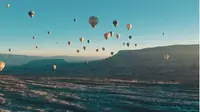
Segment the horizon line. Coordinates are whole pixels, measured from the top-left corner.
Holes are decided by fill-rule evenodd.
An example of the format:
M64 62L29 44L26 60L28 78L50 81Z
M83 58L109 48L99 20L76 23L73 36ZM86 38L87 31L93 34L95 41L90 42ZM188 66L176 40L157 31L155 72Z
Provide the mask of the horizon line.
M67 55L48 55L50 56L46 55L48 56L40 55L26 54L17 54L5 53L1 53L0 51L0 54L9 55L13 55L28 56L43 57L93 57L98 58L96 57L100 58L109 57L107 56L81 56ZM152 46L140 48L138 49L134 49L120 50L117 52L122 51L134 51L141 50L149 48L165 47L180 45L199 45L199 43L197 44L193 43L195 44L179 44L165 45Z

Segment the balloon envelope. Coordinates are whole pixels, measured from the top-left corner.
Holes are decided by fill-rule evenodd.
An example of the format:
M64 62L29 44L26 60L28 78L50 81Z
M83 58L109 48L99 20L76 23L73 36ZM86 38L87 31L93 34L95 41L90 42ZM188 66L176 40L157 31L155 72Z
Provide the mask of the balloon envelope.
M69 40L68 45L71 45L71 42Z
M0 61L0 72L4 69L5 65L6 64L2 61Z
M31 18L34 17L35 13L34 11L29 11L28 13Z
M81 41L79 42L83 42L84 40L84 38L82 36L79 40Z
M127 24L126 26L129 31L132 27L132 24Z
M55 72L56 68L56 65L53 65L53 69Z
M116 28L118 26L118 22L119 21L115 20L114 19L113 24Z
M120 34L116 34L116 35L117 40L120 36Z
M98 17L94 16L90 16L89 21L90 24L94 29L95 27L98 23L99 21Z
M6 4L6 7L9 8L10 6L10 4Z
M104 37L106 40L111 36L110 32L108 32L104 34Z

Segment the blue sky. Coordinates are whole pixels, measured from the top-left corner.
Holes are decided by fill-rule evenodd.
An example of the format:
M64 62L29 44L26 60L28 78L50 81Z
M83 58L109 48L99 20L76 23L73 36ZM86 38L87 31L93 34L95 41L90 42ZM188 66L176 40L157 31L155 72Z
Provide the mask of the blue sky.
M199 25L198 20L198 0L117 0L62 0L0 0L0 53L8 53L8 49L12 48L12 53L15 54L38 55L52 55L89 56L108 56L111 51L116 52L123 49L141 49L139 48L177 44L195 44L199 43L198 38ZM121 35L120 39L118 41L115 36L106 41L104 38L104 32L112 31ZM99 22L95 29L94 29L89 25L88 20L90 16L99 16ZM128 48L122 46L122 42L138 43L138 48L132 47ZM79 38L81 37L91 40L91 44L84 43L80 43ZM108 50L107 51L96 53L94 49L104 47ZM28 11L31 10L35 11L35 15L32 20L28 15ZM116 29L112 23L115 19L119 21L119 25ZM133 27L129 32L126 28L126 24L131 23ZM83 51L83 45L87 45L87 51ZM50 30L53 34L49 36L46 32ZM131 42L128 38L129 34L133 36ZM66 43L69 41L73 42L71 46ZM10 8L6 8L6 4L11 4ZM77 48L81 50L79 54L76 53ZM36 40L32 40L32 36L36 36ZM77 22L72 21L77 17ZM35 49L36 44L40 49ZM164 32L165 36L162 36L162 32ZM56 42L60 42L57 46Z

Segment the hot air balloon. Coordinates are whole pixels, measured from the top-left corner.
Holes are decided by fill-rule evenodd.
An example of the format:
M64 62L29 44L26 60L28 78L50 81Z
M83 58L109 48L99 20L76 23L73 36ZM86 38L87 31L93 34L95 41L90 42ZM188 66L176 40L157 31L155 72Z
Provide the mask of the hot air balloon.
M116 35L117 40L120 36L120 34L116 34Z
M164 35L164 33L161 34Z
M113 36L114 34L114 32L110 31L110 36Z
M92 27L95 28L95 27L98 23L99 19L98 21L98 17L94 16L92 16L89 18L89 22Z
M168 60L169 59L169 55L167 54L165 54L164 57L165 60Z
M68 45L71 45L71 43L72 42L68 41Z
M106 40L111 36L110 32L108 32L104 34L104 37Z
M77 50L77 53L79 53L79 50Z
M51 35L51 33L52 32L48 31L48 34Z
M83 42L84 40L84 38L82 37L78 39L81 41L79 42Z
M9 52L11 52L11 49L9 49Z
M98 50L100 49L96 49L96 52L100 51Z
M105 49L106 48L102 47L102 50L105 51Z
M90 40L87 40L88 43L90 43Z
M53 69L55 72L56 68L56 65L53 65Z
M28 13L31 18L33 18L35 14L35 12L33 11L29 11Z
M137 45L138 44L135 44L135 48Z
M78 19L74 18L74 22L78 21L76 20Z
M113 24L116 28L118 26L118 22L119 21L115 20L114 19Z
M58 42L55 43L58 44Z
M88 61L85 61L85 64L88 64Z
M129 35L129 39L132 39L132 37L133 36Z
M4 70L5 64L3 61L0 61L0 72L2 72L3 68Z
M36 46L36 50L38 47L39 46Z
M126 44L125 42L122 43L124 47Z
M130 45L130 43L125 44L129 47Z
M35 39L35 36L31 37L34 39Z
M127 24L126 26L129 31L132 27L132 24Z
M9 8L10 6L10 4L6 4L6 7Z
M113 53L115 52L111 52L111 55L115 54Z
M86 50L86 46L83 46L83 49Z

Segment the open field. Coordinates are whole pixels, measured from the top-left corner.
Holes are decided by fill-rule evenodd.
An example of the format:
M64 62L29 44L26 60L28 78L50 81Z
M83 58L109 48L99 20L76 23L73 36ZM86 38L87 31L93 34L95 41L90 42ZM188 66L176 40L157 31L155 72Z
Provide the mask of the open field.
M20 78L9 76L1 76L0 87L0 98L1 108L14 112L19 111L37 112L41 111L50 112L66 112L67 110L70 112L97 112L101 111L110 112L131 112L135 110L141 112L156 112L164 112L168 111L179 112L188 112L186 111L198 112L198 86L187 85L173 84L153 83L139 83L136 81L130 81L110 79L94 79L80 78L58 77L46 77L36 78L26 77Z

